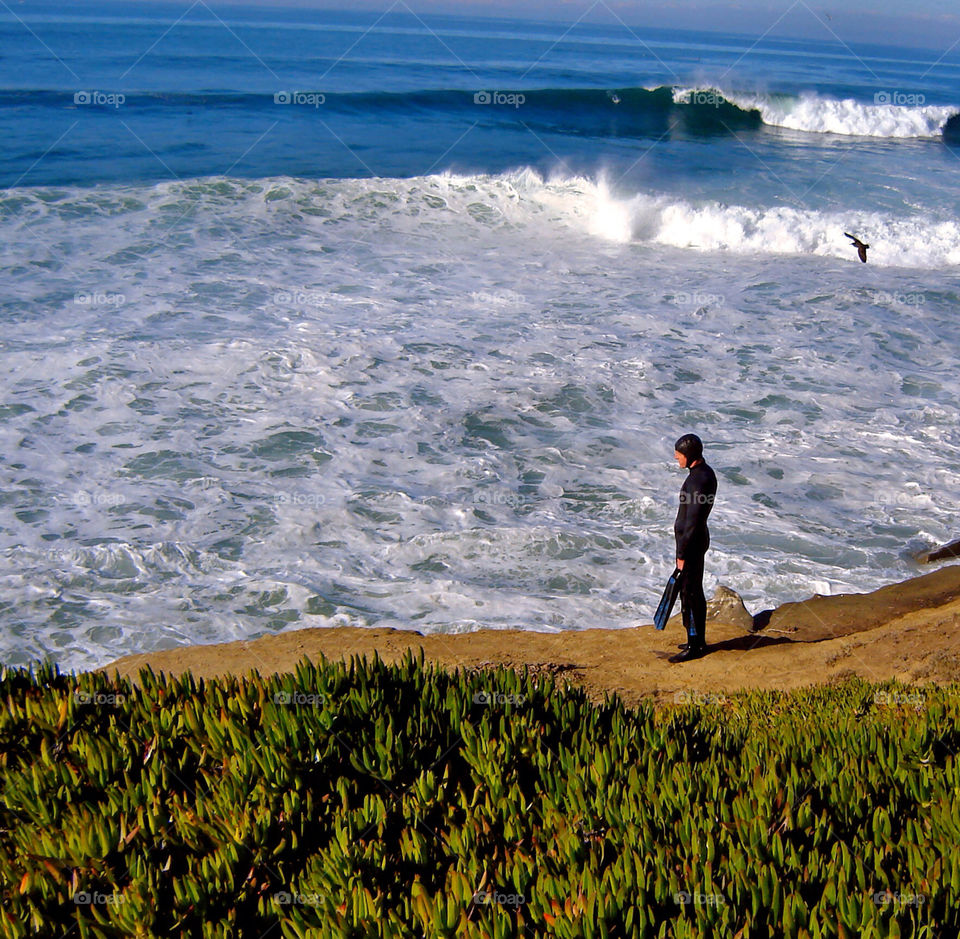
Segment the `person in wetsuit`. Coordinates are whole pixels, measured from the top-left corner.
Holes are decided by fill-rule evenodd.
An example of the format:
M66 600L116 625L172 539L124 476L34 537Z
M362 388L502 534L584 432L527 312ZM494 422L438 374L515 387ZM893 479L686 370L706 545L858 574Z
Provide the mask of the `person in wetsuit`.
M674 527L676 543L676 567L682 571L680 581L681 619L687 633L688 641L679 654L672 657L671 662L684 662L701 657L706 652L705 639L706 601L702 584L705 554L711 542L706 522L714 503L717 489L717 480L714 472L704 460L702 441L696 434L687 434L677 439L674 456L680 467L688 470L688 476L681 488L678 511Z

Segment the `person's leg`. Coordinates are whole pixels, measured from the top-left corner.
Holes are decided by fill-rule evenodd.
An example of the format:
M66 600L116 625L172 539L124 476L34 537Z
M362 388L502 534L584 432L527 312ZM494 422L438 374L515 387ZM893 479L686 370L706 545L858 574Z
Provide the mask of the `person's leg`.
M706 601L702 584L704 569L704 554L686 557L684 564L680 600L681 598L682 621L688 635L688 647L693 648L703 648L705 643Z

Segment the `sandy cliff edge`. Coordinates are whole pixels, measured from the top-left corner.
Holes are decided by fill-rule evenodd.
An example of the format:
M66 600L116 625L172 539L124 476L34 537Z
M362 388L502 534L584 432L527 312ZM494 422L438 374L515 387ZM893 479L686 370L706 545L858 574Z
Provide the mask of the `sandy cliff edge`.
M557 633L491 629L453 635L384 628L304 628L248 641L192 646L122 657L101 670L132 678L146 665L173 676L189 670L198 678L254 671L265 674L292 670L303 657L337 659L377 653L386 661L396 661L409 649L423 649L426 660L450 668L476 668L497 665L544 670L584 687L591 697L601 701L605 692L616 692L630 705L647 698L661 704L748 689L788 690L857 675L872 681L895 679L911 683L960 681L960 563L864 594L815 596L751 618L733 592L720 590L712 603L707 629L708 656L693 662L676 665L667 661L685 639L676 616L662 633L647 625L624 629L595 628Z

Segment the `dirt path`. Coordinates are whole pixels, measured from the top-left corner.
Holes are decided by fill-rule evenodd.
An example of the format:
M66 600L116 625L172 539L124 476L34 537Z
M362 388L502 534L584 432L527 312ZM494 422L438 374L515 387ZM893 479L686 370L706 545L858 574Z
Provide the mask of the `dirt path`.
M143 664L174 675L189 669L198 677L245 673L254 668L263 674L292 670L302 657L334 659L377 652L386 661L398 660L408 648L423 648L426 659L450 668L500 664L549 670L584 687L593 698L602 699L605 692L617 692L629 705L647 697L663 703L750 688L782 690L859 675L873 681L896 678L908 683L960 681L960 565L950 565L934 572L869 593L815 598L782 606L756 621L765 625L755 632L753 621L732 592L712 601L707 630L709 655L693 662L673 665L666 660L685 638L676 616L662 633L648 625L630 629L595 629L549 633L509 630L487 630L455 635L424 635L408 630L348 628L302 629L250 641L182 648L121 658L105 668L133 678Z

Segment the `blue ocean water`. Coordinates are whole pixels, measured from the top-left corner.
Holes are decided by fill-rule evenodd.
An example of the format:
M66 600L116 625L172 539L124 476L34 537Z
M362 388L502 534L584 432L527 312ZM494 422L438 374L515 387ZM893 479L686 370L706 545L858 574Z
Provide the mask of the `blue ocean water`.
M733 586L754 610L817 593L863 590L915 573L911 550L957 536L960 253L960 55L822 42L580 24L242 7L84 4L10 6L0 12L1 227L5 291L0 299L0 661L18 664L49 655L68 667L90 667L126 653L317 625L386 625L434 631L513 627L554 630L647 623L672 559L672 523L681 474L672 464L672 441L684 430L700 433L721 481L706 583ZM844 231L870 242L868 265L859 263Z

